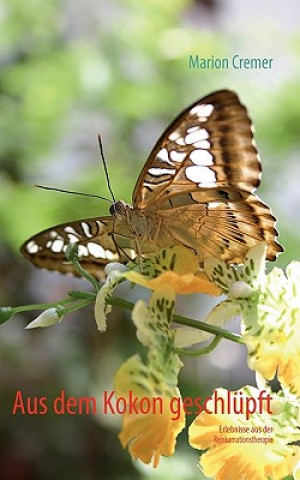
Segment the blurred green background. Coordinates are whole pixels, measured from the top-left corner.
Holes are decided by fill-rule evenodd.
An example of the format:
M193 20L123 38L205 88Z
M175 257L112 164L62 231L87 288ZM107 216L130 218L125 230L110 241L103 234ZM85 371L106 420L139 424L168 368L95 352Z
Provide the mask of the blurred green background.
M0 7L0 285L0 305L16 305L60 300L72 288L87 288L85 281L37 270L21 258L17 248L30 236L54 224L107 213L107 204L98 200L42 191L33 187L37 183L108 196L106 183L99 157L97 134L101 133L110 176L116 197L130 202L135 180L158 136L179 111L198 98L220 88L234 88L248 108L256 126L256 136L264 172L259 194L271 207L278 220L280 240L286 250L276 264L283 266L293 259L300 259L298 244L299 234L300 173L299 152L300 103L299 88L299 1L291 0L289 6L278 0L238 2L231 0L112 0L26 0L0 0ZM108 333L101 335L96 331L92 309L87 309L52 328L38 331L25 331L24 327L35 314L20 315L1 327L0 338L0 479L21 480L60 479L180 479L189 480L203 478L196 465L199 454L186 446L186 431L180 434L176 456L163 460L157 471L133 461L120 447L117 437L121 418L85 416L11 416L12 401L19 388L25 396L57 396L62 388L74 396L94 395L99 398L104 389L112 389L114 373L121 363L138 348L129 316L116 308L110 317ZM185 360L180 386L183 396L209 395L214 387L236 388L254 381L253 372L247 370L244 349L224 341L213 354L204 359ZM237 53L244 57L273 57L272 70L188 70L188 55L227 57ZM211 306L210 300L200 296L178 301L178 312L201 318ZM129 292L124 287L120 294L127 296Z

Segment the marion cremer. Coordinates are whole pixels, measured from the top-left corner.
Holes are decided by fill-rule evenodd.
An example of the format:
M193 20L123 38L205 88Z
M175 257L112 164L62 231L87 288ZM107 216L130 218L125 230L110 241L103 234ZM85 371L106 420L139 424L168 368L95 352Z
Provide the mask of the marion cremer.
M273 63L274 59L266 57L245 57L239 54L235 54L231 57L223 57L221 58L214 55L207 57L201 57L196 54L190 54L188 58L188 65L189 69L194 70L223 70L227 69L244 70L269 70L273 68Z

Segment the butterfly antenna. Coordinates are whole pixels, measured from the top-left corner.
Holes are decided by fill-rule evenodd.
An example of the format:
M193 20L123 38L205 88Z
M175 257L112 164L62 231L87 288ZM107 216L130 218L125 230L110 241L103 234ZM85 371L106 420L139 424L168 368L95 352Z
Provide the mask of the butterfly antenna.
M106 176L108 189L112 197L113 201L113 203L116 203L116 200L111 186L107 168L107 164L104 156L102 142L101 136L99 133L98 138L98 140L100 151L102 161L105 173Z
M113 202L109 199L105 197L100 196L93 194L86 193L73 191L66 190L54 187L39 185L34 185L37 187L46 190L56 191L58 192L71 194L83 196L87 197L91 197L101 199L106 201L112 204Z

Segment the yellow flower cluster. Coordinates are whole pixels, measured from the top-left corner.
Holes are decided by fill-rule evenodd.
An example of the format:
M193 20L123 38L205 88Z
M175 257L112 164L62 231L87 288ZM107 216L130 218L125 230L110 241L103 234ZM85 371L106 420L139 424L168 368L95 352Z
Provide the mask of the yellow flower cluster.
M219 303L207 317L206 322L215 326L221 326L236 315L242 315L242 338L249 350L248 364L267 379L271 379L277 371L283 390L276 394L270 393L272 411L268 408L246 414L220 413L208 402L209 409L200 413L189 428L189 442L192 447L206 452L201 455L199 464L204 474L217 480L281 480L294 471L295 478L299 478L300 452L295 442L300 440L299 428L300 356L300 338L297 332L300 326L300 266L294 262L287 270L287 278L279 269L274 269L269 275L265 275L265 244L260 244L250 250L243 265L233 266L216 259L206 259L203 271L199 271L196 256L188 249L177 247L163 250L160 254L143 262L142 273L133 264L129 270L115 274L106 284L104 293L98 293L98 316L100 311L102 320L106 313L103 305L117 283L125 279L151 289L153 293L149 305L142 301L137 302L133 311L133 320L137 329L137 338L147 349L147 360L143 361L136 355L128 359L116 373L115 386L117 396L129 401L134 395L141 410L126 411L123 417L122 431L119 436L122 445L133 457L156 467L161 455L168 456L173 455L177 436L185 426L185 415L183 406L175 419L170 406L170 398L181 398L177 383L181 362L176 352L176 331L170 328L172 323L175 294L202 293L213 295L225 294L227 298ZM248 386L234 393L250 404L260 397L261 390ZM228 403L230 394L227 390L217 389L218 394ZM194 343L190 330L185 339L189 338L190 344ZM160 411L154 410L154 400Z

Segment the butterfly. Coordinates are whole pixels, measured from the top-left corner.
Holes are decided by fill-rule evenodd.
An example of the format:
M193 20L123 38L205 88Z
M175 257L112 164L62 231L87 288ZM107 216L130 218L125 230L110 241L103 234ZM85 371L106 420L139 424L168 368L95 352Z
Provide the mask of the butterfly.
M112 261L126 262L130 259L149 255L163 248L178 245L186 246L197 254L200 264L208 257L215 257L230 263L242 263L247 251L259 242L265 241L267 245L267 259L273 261L283 249L276 241L275 217L271 213L269 207L254 193L260 183L261 166L253 135L253 128L246 109L233 91L221 89L195 102L181 113L163 133L155 145L139 176L133 192L132 206L121 200L113 203L110 208L110 216L90 218L54 226L30 238L21 248L22 254L36 266L64 273L77 274L72 264L66 260L65 251L69 244L77 242L80 262L83 268L97 278L101 278L106 264Z

